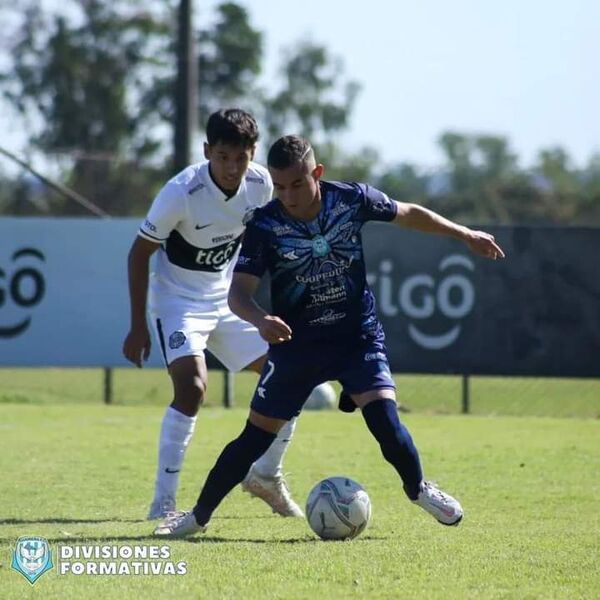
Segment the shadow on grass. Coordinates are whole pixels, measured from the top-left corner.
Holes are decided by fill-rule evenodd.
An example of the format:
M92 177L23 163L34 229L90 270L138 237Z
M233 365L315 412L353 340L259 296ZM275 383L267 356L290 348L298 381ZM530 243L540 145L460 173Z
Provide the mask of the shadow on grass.
M61 543L71 545L100 543L104 544L118 542L135 542L148 541L154 544L161 543L183 542L193 544L237 544L241 543L258 544L269 544L276 545L280 544L293 545L297 544L334 543L347 543L352 542L353 544L388 539L383 536L363 536L354 540L322 540L308 535L300 537L287 539L234 538L226 538L215 536L203 536L181 539L173 539L151 534L142 535L112 536L70 536L46 538L49 543ZM0 538L0 543L14 543L14 538Z
M30 519L18 519L14 518L0 519L0 525L17 525L40 524L72 524L117 523L153 523L144 518L136 519L127 519L119 517L95 518L62 518L46 517L48 518ZM227 515L214 517L214 520L226 520L273 519L278 518L278 515L269 514L265 515Z
M88 518L79 518L75 519L65 518L58 518L48 517L50 518L32 519L0 519L0 525L15 525L38 524L69 524L104 523L118 522L127 523L142 523L147 521L144 519L133 519L111 518L102 518L98 519Z

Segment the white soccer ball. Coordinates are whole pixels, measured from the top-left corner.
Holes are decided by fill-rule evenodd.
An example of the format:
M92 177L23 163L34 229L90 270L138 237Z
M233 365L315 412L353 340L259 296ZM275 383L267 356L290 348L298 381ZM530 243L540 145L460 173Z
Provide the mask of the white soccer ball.
M340 540L356 538L367 526L371 516L371 504L368 494L357 482L345 477L331 477L320 481L311 491L306 502L306 516L311 529L320 537L325 540Z
M310 410L327 410L335 407L337 399L337 395L332 385L326 382L315 387L307 399L303 407Z

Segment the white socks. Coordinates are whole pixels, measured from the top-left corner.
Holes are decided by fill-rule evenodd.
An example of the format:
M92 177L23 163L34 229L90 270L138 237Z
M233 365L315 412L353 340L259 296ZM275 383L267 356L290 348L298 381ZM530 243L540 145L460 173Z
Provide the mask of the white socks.
M155 500L168 496L175 499L179 480L179 476L186 449L190 441L195 428L197 417L189 417L169 406L164 415L161 428L159 444L159 455L155 489Z
M169 497L175 500L179 481L179 475L187 446L188 446L195 428L197 417L189 417L169 406L166 410L162 423L159 444L159 455L154 499L159 500L165 497ZM281 475L283 458L293 435L296 424L295 417L284 425L266 453L253 464L259 475L266 477L273 477Z
M294 417L284 425L271 445L265 454L264 454L254 463L253 467L260 476L267 477L273 477L281 475L282 471L282 464L284 455L288 447L294 432L297 418Z

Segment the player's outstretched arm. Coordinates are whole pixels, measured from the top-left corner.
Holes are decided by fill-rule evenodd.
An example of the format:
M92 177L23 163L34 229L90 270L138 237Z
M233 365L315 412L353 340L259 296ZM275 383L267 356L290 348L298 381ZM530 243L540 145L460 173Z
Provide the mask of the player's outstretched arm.
M465 242L472 252L483 257L495 259L504 258L505 254L492 235L482 231L473 230L465 226L456 223L424 207L415 204L399 202L395 202L397 206L397 213L393 222L400 226L425 232L452 236Z
M150 355L151 344L146 317L146 308L149 272L149 263L151 255L159 248L159 244L154 243L138 236L135 240L128 255L128 273L130 308L130 329L123 343L123 355L131 362L140 368Z
M255 302L254 297L261 279L248 273L235 272L233 277L228 296L228 303L231 310L242 319L255 325L263 339L271 344L277 344L291 339L291 329L283 320L276 316L270 315Z

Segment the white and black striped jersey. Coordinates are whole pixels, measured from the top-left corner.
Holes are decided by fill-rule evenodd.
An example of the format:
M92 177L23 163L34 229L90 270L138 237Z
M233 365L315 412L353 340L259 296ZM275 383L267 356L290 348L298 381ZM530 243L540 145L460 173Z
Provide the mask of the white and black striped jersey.
M227 296L246 221L254 209L267 203L271 198L273 187L268 171L252 161L236 194L228 198L214 182L209 172L208 160L188 167L168 181L156 197L139 231L141 237L160 244L152 280L168 292L197 299L212 300Z

